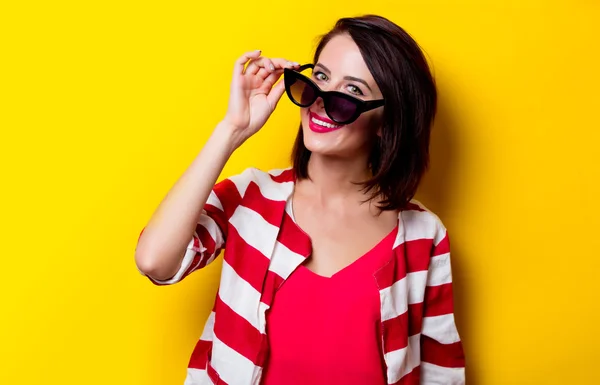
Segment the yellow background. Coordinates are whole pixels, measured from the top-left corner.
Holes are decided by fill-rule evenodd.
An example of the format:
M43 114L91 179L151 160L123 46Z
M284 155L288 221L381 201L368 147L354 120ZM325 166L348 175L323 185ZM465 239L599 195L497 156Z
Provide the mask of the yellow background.
M414 1L342 0L321 2L258 1L218 2L203 6L200 1L6 2L0 7L0 107L2 187L0 262L0 384L182 384L189 355L201 331L217 288L221 260L173 287L155 287L137 272L133 260L137 235L167 191L196 155L225 110L232 63L245 50L262 49L265 55L308 62L318 35L327 31L338 17L368 13L384 14L410 32L429 54L439 86L440 108L433 135L432 168L418 196L444 220L452 240L458 324L467 354L469 384L597 384L600 311L598 291L600 264L599 177L600 6L598 1ZM286 166L299 111L285 98L267 126L236 153L222 175L232 175L251 165L266 169Z

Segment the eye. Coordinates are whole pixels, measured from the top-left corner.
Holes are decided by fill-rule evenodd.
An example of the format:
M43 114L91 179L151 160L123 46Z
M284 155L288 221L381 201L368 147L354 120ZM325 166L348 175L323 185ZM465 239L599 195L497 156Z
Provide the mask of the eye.
M320 81L327 81L328 79L327 74L326 76L323 72L317 71L319 72L315 72L313 75L314 78Z
M360 88L352 84L348 86L348 90L352 93L358 95L364 95L364 94L360 89Z

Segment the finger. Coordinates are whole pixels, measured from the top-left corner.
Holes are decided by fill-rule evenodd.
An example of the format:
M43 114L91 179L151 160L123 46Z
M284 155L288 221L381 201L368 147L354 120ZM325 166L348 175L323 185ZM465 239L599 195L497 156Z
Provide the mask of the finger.
M259 76L262 80L266 81L268 77L274 74L276 75L274 79L273 78L272 83L271 85L275 83L281 74L283 74L283 68L276 68L274 64L273 65L272 70L267 70L266 68L262 68L258 71L257 76Z
M264 68L270 72L271 72L275 71L275 67L274 64L271 59L265 57L263 61Z
M266 77L263 82L263 86L266 90L270 90L277 81L283 74L283 69L277 69L271 73L267 76Z
M263 57L258 58L258 59L250 61L244 72L244 74L256 75L260 70L265 70L271 72L275 70L275 68L272 62L269 58Z
M271 107L272 110L274 110L282 96L285 91L285 85L283 81L281 81L275 85L271 90L267 96L267 98L268 102Z
M248 52L244 54L239 58L236 60L234 68L234 75L239 75L243 74L246 63L250 60L259 58L262 51L258 50Z
M261 58L257 58L257 59L250 60L247 65L243 72L244 75L250 74L254 74L260 69L259 60Z
M296 62L291 61L281 58L274 58L273 57L272 62L277 69L290 68L296 69L296 68L300 67L300 64Z
M261 68L256 75L262 79L264 80L273 73L264 68Z

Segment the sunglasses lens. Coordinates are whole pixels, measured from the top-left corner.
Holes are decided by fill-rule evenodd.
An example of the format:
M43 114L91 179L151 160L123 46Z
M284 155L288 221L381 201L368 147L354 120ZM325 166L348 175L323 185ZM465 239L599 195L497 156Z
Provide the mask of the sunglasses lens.
M289 88L290 92L290 97L298 104L304 106L308 106L315 102L316 97L316 93L314 88L307 82L301 78L299 77L293 79Z
M328 102L325 106L328 115L336 121L341 123L345 122L349 120L354 116L356 112L358 107L355 103L350 100L341 97L333 96L328 100Z
M295 103L303 107L308 107L313 104L321 93L315 85L304 75L290 70L286 70L285 79L286 90L289 98ZM326 114L338 124L346 124L352 121L355 117L359 108L358 103L349 98L345 97L338 92L327 93L327 92L322 95L325 105Z

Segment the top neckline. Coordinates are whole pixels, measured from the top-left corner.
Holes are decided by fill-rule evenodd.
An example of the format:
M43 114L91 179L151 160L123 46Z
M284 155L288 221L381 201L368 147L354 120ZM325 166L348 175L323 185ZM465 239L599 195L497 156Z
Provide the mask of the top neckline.
M330 276L321 275L311 270L303 263L298 267L310 275L312 275L318 279L327 280L337 279L339 277L345 275L354 270L358 266L368 263L369 261L374 259L369 256L376 254L384 257L384 260L387 260L387 254L392 251L394 242L397 236L399 226L398 224L384 237L371 248L352 262L340 269ZM292 199L293 193L288 199L286 203L286 211L292 220L294 225L308 240L312 246L312 239L298 224L294 216Z
M379 269L389 258L389 254L392 253L392 246L396 237L398 226L395 226L393 230L369 250L347 265L337 271L330 276L321 275L311 270L303 263L298 267L318 279L329 281L340 279L346 276L353 277L355 272L366 272L370 275Z

